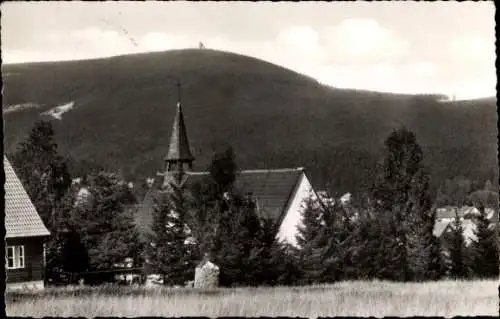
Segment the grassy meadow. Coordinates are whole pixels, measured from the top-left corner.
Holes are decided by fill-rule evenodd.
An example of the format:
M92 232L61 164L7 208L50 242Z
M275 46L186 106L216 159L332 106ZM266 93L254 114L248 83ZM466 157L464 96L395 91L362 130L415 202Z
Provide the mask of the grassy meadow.
M405 284L379 281L363 281L341 282L335 284L299 287L221 288L209 290L199 290L191 288L139 287L97 287L49 288L42 292L6 292L6 315L35 317L54 316L82 316L86 317L105 316L131 317L140 316L207 316L211 317L226 316L243 316L247 317L266 316L294 316L309 317L332 316L411 316L415 315L434 316L469 316L482 315L495 316L499 315L498 280L450 281Z

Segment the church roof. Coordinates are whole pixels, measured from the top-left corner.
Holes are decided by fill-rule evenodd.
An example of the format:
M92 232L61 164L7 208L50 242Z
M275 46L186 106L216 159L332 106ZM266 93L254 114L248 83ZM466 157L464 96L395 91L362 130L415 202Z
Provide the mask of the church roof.
M181 104L179 101L177 105L177 110L172 129L172 132L168 152L165 161L174 161L189 162L195 160L191 153L184 120Z
M270 218L280 223L286 211L291 200L293 199L295 190L299 183L304 170L301 168L295 168L291 169L244 170L236 175L234 187L245 195L246 194L251 195L254 200L256 200L259 214L263 217ZM151 187L137 211L135 219L138 227L142 230L148 232L152 223L153 206L154 202L153 198L158 194L161 181L155 181L155 184ZM198 182L202 182L204 178L209 176L209 172L186 172L187 179L186 182L187 189L189 189Z
M23 186L5 155L4 158L4 162L5 182L4 186L5 192L5 220L6 238L44 236L50 235Z

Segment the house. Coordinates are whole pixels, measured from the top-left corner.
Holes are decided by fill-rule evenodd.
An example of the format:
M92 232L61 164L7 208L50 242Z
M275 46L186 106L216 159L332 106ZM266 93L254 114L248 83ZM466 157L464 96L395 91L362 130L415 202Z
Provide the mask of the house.
M6 289L28 288L43 289L44 285L44 274L45 260L44 239L50 235L38 213L11 165L4 155L5 187L5 218L6 240Z
M457 212L459 217L461 220L468 219L472 219L480 214L479 210L473 206L463 206L459 208L452 206L445 206L447 207L437 208L436 221L451 221L455 219L455 213ZM494 222L495 220L498 221L498 214L496 214L494 209L488 208L484 208L488 219Z
M301 222L302 213L305 208L304 202L309 198L317 203L321 203L320 199L311 185L304 168L303 168L240 170L235 177L234 187L244 194L248 195L256 204L257 211L260 216L272 219L280 225L276 237L292 245L296 244L295 237L297 233L297 227ZM187 189L198 182L209 176L209 172L191 172L194 157L191 153L180 101L177 105L176 117L174 121L170 143L167 155L165 159L166 168L164 173L158 174L162 177L150 181L151 185L141 205L137 210L135 219L141 233L147 233L151 231L153 211L153 198L157 192L168 190L171 182L178 185L185 184Z
M466 246L468 246L475 241L477 238L475 234L476 228L476 224L473 220L467 219L462 221L463 234L462 233ZM454 221L447 221L445 222L437 223L435 227L433 232L435 236L444 240L447 235L448 237L450 232L451 233L455 227Z
M455 228L454 222L456 211L462 223L463 231L463 236L467 246L476 240L475 229L476 231L476 218L480 213L476 207L470 206L465 206L458 208L449 206L437 209L436 221L433 233L437 238L443 238ZM486 208L485 210L487 217L490 221L490 228L495 227L498 223L498 214L494 209Z

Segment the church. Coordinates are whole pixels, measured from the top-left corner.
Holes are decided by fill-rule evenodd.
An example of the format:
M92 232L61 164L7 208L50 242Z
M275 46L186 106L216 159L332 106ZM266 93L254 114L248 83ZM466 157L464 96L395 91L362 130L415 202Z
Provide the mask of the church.
M272 219L280 225L276 236L280 240L296 246L297 226L301 224L302 213L305 208L305 200L310 199L320 204L320 198L314 189L307 176L305 169L301 167L295 168L260 169L250 170L239 170L236 175L234 186L251 197L256 204L257 211L260 216ZM141 233L150 233L153 219L153 199L156 193L167 190L171 182L179 185L184 183L189 191L189 186L201 180L210 174L206 172L196 172L192 170L195 159L190 149L186 126L182 110L182 106L179 98L168 150L165 160L165 171L159 174L151 183L142 203L136 212L135 221Z

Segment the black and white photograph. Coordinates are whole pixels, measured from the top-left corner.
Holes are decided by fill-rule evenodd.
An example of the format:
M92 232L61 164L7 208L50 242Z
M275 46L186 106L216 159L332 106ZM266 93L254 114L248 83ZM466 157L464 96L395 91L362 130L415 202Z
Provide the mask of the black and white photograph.
M10 317L274 317L497 316L499 312L499 193L495 2L339 1L326 2L214 1L6 1L1 4L1 46L5 251L5 314Z

